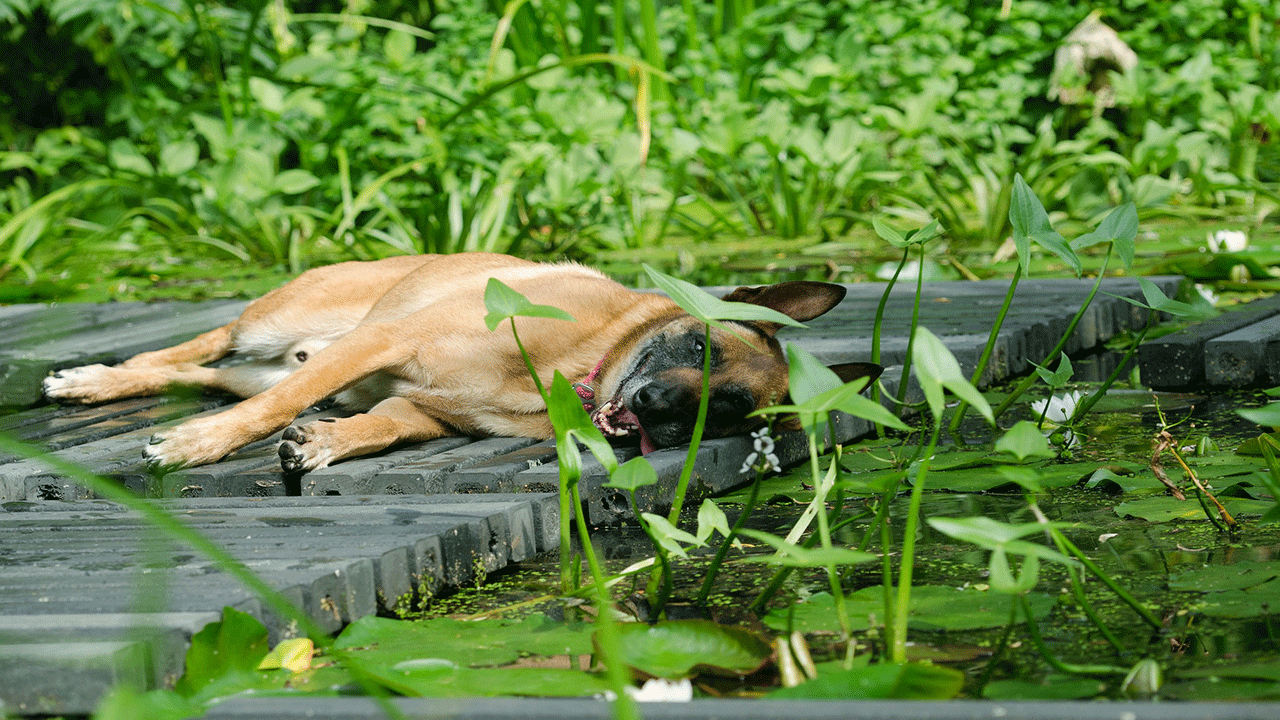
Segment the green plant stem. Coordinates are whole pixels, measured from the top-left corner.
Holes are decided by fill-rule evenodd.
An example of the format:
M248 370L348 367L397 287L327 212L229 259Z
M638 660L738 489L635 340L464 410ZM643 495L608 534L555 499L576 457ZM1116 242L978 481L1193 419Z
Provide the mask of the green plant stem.
M1123 646L1097 613L1085 594L1082 582L1076 568L1071 565L1065 565L1068 575L1073 595L1088 618L1118 653L1124 652ZM1028 507L1037 520L1049 527L1049 521L1032 497L1028 496ZM1064 538L1061 534L1045 531L1061 553L1067 554L1067 550L1063 542Z
M1093 286L1079 309L1073 317L1060 340L1041 362L1057 357L1061 353L1072 336L1076 327L1093 300L1105 275L1106 268L1112 254L1112 244L1108 244L1108 250ZM1036 382L1039 376L1033 373L1023 379L1015 388L993 412L993 416L998 420L1017 400L1024 393Z
M761 614L764 609L777 593L796 568L792 567L780 567L768 580L765 587L756 598L748 607L749 611L757 615ZM812 534L801 541L800 546L807 549L816 545L819 539L818 534ZM849 523L865 517L865 514L849 518L831 527L833 531ZM832 513L837 511L833 508Z
M1078 405L1068 422L1069 426L1073 425L1087 415L1094 405L1101 400L1118 379L1121 373L1137 352L1152 326L1151 320L1155 315L1154 311L1148 315L1148 323L1141 331L1107 379L1083 401Z
M573 508L583 554L590 570L595 591L596 615L595 621L597 642L608 679L616 696L615 705L615 717L621 720L640 720L640 714L635 700L624 690L630 683L630 670L622 660L622 642L613 613L613 604L604 573L594 552L579 490L579 477L572 477L570 483Z
M892 289L896 284L902 270L909 257L909 248L903 248L903 255L879 300L873 322L872 347L871 363L880 364L881 356L881 344L883 317ZM873 384L872 399L880 403L880 388L879 383ZM877 437L884 437L884 428L882 424L876 423Z
M704 351L701 393L696 419L682 472L677 483L668 520L673 526L677 525L692 476L697 457L698 450L705 426L709 406L711 355L711 325L704 324ZM659 565L654 568L647 587L647 594L655 615L660 615L664 607L672 585L665 549L658 545L655 549L660 559Z
M919 526L922 497L929 467L941 433L941 417L936 417L933 424L933 432L927 449L921 459L912 489L904 531L896 597L893 610L891 632L891 661L897 663L906 663L906 641L908 625L907 620L914 564L914 554L915 536Z
M1071 674L1087 674L1091 675L1106 674L1115 674L1124 675L1130 672L1128 668L1105 665L1092 665L1070 664L1059 659L1051 653L1040 634L1029 604L1024 594L1017 596L1027 623L1028 633L1034 646L1049 665L1060 672Z
M1056 543L1060 541L1062 546L1068 554L1076 558L1096 577L1100 580L1119 598L1141 616L1144 621L1154 629L1160 629L1163 625L1147 608L1142 605L1122 587L1106 574L1095 564L1057 528L1050 528L1050 532L1054 538Z
M916 291L912 309L912 315L908 338L908 343L905 352L901 377L897 395L897 400L900 407L899 413L905 412L906 396L909 385L908 380L912 362L912 356L916 333L918 327L924 270L925 252L923 243L920 243L920 264L917 275Z
M1016 269L983 351L972 375L970 381L976 387L989 361L1018 286L1022 275L1022 266L1020 262ZM959 437L957 432L969 408L968 403L961 401L954 414L948 428L949 432L954 436Z
M713 583L724 560L732 546L738 532L745 524L754 510L759 497L760 488L765 474L763 470L758 470L747 499L742 508L738 518L730 529L729 533L723 540L709 565L694 604L698 606L704 606L710 594Z
M827 565L828 580L843 638L846 642L851 640L852 634L843 590L837 565L833 563ZM819 451L816 433L808 433L811 475L816 487L824 495L830 490L824 482L819 464ZM828 513L820 510L817 515L819 537L823 548L828 550L833 547L830 531Z

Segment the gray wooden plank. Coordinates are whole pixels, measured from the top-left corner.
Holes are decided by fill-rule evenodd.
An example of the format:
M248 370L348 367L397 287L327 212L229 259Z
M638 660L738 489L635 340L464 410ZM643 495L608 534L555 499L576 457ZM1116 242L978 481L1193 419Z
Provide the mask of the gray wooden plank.
M1205 346L1209 340L1235 331L1280 313L1280 294L1252 302L1242 308L1224 313L1218 317L1193 324L1175 333L1143 343L1138 353L1143 383L1158 388L1188 386L1205 380Z
M1205 343L1204 352L1205 374L1207 382L1216 386L1244 387L1269 378L1266 355L1267 344L1280 340L1280 315L1276 315L1209 340Z

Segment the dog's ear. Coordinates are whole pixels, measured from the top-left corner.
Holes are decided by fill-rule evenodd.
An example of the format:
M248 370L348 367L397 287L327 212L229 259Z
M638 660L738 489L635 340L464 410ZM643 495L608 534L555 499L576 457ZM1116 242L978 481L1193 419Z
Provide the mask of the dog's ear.
M831 310L843 299L847 291L843 286L815 281L790 281L767 286L755 287L739 287L724 297L725 301L743 302L763 306L780 312L797 321L802 322L815 318ZM772 336L782 326L778 323L756 322L767 333Z
M855 362L828 366L840 379L843 384L862 377L869 377L868 386L879 378L884 368L877 364L866 362Z

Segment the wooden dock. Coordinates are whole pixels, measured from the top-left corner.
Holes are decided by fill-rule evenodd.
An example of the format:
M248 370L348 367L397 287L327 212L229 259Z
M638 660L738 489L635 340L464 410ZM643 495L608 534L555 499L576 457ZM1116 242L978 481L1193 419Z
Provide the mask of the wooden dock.
M162 505L235 555L332 631L361 616L386 611L412 591L457 585L555 546L557 465L552 444L525 438L445 438L401 447L296 477L279 470L274 438L251 445L221 463L165 474L152 473L142 462L141 449L157 427L224 407L230 401L215 396L137 399L91 407L62 407L41 403L38 382L51 370L93 362L116 362L132 354L173 344L234 319L245 303L220 302L49 306L21 305L0 308L0 407L0 432L110 479ZM286 628L252 595L191 550L158 536L134 513L98 497L36 458L0 456L0 698L11 715L87 713L106 689L123 682L141 689L165 685L179 675L189 637L228 605L256 615L280 638ZM1022 282L983 384L1026 372L1050 350L1091 287L1085 281L1041 280ZM942 338L968 374L975 365L1008 285L1003 282L927 283L919 321ZM883 285L854 285L842 305L803 329L781 335L830 363L871 359L871 324ZM1145 311L1100 292L1071 340L1068 352L1085 352L1146 321ZM717 493L743 483L740 467L750 448L745 437L706 442L697 459L698 493ZM626 496L606 488L601 466L589 460L581 485L591 523L609 524L632 515ZM883 363L900 364L906 348L912 288L902 286L894 292L883 329ZM667 506L686 451L676 448L650 454L661 481L640 495L645 510ZM1108 279L1104 293L1141 298L1135 279ZM798 462L804 453L800 437L788 437L778 444L784 463ZM1230 321L1216 337L1275 320L1280 303L1247 324ZM867 432L865 423L847 417L838 425L845 440ZM147 576L164 577L162 597L147 594ZM1158 370L1166 351L1144 352L1148 361ZM1179 278L1155 279L1171 295ZM1271 356L1264 341L1260 366ZM636 450L618 449L624 460Z

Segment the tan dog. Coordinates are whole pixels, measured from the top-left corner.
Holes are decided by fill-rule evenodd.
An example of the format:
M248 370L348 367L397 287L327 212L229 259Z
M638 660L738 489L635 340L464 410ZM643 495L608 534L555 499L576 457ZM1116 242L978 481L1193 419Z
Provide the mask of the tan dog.
M154 466L175 467L209 463L288 426L307 407L330 396L361 414L288 427L279 451L285 470L309 470L406 441L421 441L452 434L549 437L553 434L544 404L523 363L508 324L491 333L485 325L484 291L489 278L496 278L538 304L553 305L570 313L576 321L519 317L516 327L542 380L548 384L555 370L582 383L578 390L596 425L611 437L638 436L645 450L679 444L690 438L701 389L704 326L664 296L631 291L594 270L575 264L539 264L506 256L479 254L398 257L372 262L350 262L312 270L250 304L238 320L170 349L137 355L119 366L92 365L63 370L44 380L45 395L58 401L97 402L160 393L177 384L225 390L247 399L227 411L157 432L143 454ZM733 333L713 329L711 396L706 437L734 435L761 424L745 417L750 411L786 400L788 371L772 323L735 323ZM846 293L841 286L814 282L791 282L760 288L740 288L725 298L771 307L801 322L832 309ZM879 365L857 364L838 368L844 378L879 375ZM218 369L202 366L234 352L248 357L248 362Z

